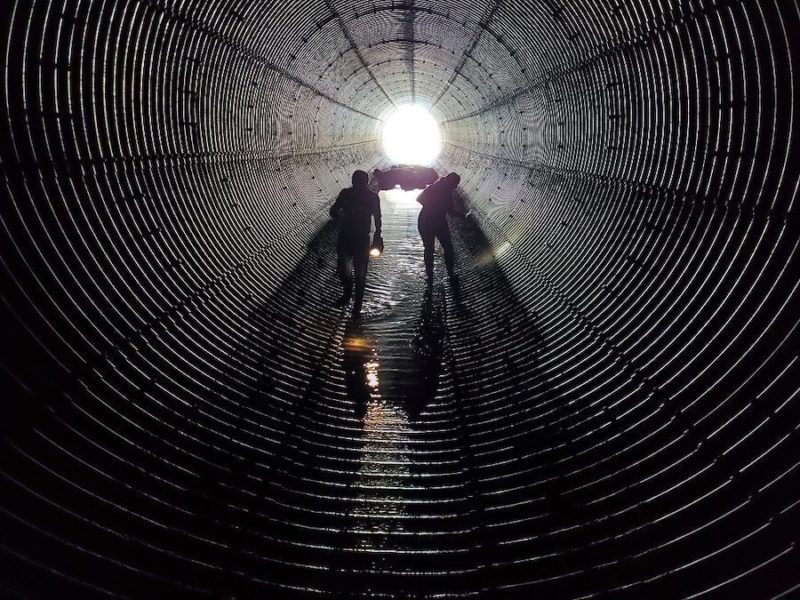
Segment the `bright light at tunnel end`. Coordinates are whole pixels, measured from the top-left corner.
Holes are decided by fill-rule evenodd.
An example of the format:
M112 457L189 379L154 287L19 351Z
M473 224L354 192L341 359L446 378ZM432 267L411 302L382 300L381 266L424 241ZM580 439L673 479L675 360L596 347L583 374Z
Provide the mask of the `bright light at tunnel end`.
M434 118L424 107L410 104L399 106L385 121L382 133L382 141L385 153L391 161L398 164L421 165L431 165L441 151L441 135L438 123Z

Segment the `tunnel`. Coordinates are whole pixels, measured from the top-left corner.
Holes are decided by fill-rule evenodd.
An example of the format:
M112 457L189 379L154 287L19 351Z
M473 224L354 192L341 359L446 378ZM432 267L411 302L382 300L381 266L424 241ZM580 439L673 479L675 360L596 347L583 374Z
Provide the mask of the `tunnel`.
M787 598L800 596L800 420L797 87L800 10L795 0L125 0L6 0L2 13L2 352L0 356L0 596L12 598ZM381 127L394 109L409 104L427 108L441 129L442 149L433 168L462 175L456 198L470 216L450 216L458 282L445 278L439 249L432 284L426 287L414 197L382 191L384 255L370 260L362 318L336 306L336 224L328 210L355 170L386 169Z

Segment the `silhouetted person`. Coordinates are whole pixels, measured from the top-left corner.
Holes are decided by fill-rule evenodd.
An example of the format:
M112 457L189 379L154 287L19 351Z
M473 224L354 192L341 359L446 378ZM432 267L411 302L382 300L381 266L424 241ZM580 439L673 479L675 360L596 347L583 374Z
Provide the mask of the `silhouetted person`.
M375 223L375 240L379 239L381 230L381 216L379 196L368 188L369 176L366 172L357 169L352 176L352 187L343 189L330 209L330 215L335 218L341 216L342 221L337 246L337 271L344 287L344 293L337 303L340 306L345 306L352 296L355 278L355 300L353 308L353 316L359 316L362 305L370 247L369 233L373 216Z
M450 233L446 217L447 213L464 215L460 212L455 210L453 199L453 193L460 183L460 176L455 173L450 173L429 186L417 197L417 201L423 206L418 219L418 227L424 246L424 257L427 280L430 285L433 280L435 239L438 239L443 248L446 268L451 279L455 278L454 267L454 252Z
M379 191L384 189L383 184L384 175L382 171L376 168L373 172L372 177L372 185L370 186L373 191Z

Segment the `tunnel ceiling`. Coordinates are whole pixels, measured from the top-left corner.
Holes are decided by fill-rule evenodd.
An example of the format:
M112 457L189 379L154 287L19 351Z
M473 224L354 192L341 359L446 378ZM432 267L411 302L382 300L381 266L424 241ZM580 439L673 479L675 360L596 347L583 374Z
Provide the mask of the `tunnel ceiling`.
M3 303L0 591L19 597L168 594L227 597L526 597L788 597L798 589L798 386L798 154L796 134L798 5L784 0L397 2L134 0L12 0L2 4L2 299ZM407 441L410 473L380 488L393 499L370 505L385 547L365 550L356 539L357 473L364 473L365 421L354 414L346 386L346 317L329 303L337 292L327 207L355 169L384 166L379 127L393 106L411 101L428 106L442 125L445 141L437 169L462 173L461 191L481 231L462 235L462 298L446 285L435 288L444 366L435 403L393 432ZM492 251L469 254L483 235Z

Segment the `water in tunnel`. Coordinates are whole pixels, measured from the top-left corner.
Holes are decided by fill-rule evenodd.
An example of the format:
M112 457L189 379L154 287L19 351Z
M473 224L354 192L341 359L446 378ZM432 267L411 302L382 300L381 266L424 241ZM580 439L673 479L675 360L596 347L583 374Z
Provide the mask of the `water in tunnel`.
M442 1L8 0L0 6L2 172L0 403L0 597L433 598L789 598L800 594L800 411L797 84L800 7L792 0L498 0ZM407 104L425 108L440 127L441 153L428 159L439 174L461 173L459 197L473 216L450 219L458 282L447 280L439 253L433 283L427 287L414 192L381 191L385 254L370 261L361 320L333 304L341 289L335 272L338 226L327 211L356 168L371 172L405 160L386 156L381 132L391 113Z

